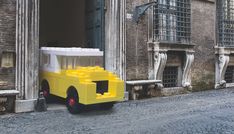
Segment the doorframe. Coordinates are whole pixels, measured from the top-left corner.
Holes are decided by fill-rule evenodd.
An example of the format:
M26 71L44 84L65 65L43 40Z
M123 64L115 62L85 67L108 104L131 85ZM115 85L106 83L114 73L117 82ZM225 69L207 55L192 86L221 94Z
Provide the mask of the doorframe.
M106 18L105 23L106 24L105 31L105 67L106 69L115 73L123 80L125 81L126 79L126 24L125 20L126 12L126 0L106 0L105 3L107 9L105 17Z
M16 5L16 82L15 84L16 90L20 91L20 96L19 94L18 99L24 100L28 100L32 99L34 100L38 98L39 82L39 26L40 0L17 0ZM125 24L126 6L126 0L105 0L107 4L107 10L106 15L108 19L105 20L106 24L105 31L105 68L119 75L121 79L126 80L126 28Z
M38 96L39 84L39 5L40 0L17 0L16 3L16 75L15 88L21 93L18 95L18 99L28 100L37 98Z

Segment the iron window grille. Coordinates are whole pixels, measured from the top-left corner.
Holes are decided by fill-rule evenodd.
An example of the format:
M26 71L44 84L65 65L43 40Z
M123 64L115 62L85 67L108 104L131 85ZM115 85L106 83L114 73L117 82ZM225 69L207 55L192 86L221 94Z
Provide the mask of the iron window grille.
M228 83L234 83L234 66L228 66L225 74L225 81Z
M168 66L166 67L165 68L163 74L163 83L164 87L177 87L178 83L178 67L176 66Z
M190 0L156 0L158 4L154 6L153 16L153 18L154 40L157 41L161 42L178 43L190 43L191 29L191 4Z
M218 31L218 42L219 46L226 47L234 47L234 0L217 0L217 13Z

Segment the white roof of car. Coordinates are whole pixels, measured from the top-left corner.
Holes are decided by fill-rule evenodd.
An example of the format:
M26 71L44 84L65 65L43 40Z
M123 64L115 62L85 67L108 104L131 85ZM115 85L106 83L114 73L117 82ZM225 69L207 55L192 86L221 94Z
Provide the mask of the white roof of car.
M53 54L59 56L103 56L103 51L98 50L100 49L86 48L74 48L76 47L70 48L54 47L42 47L40 50L43 52L41 53L48 54Z

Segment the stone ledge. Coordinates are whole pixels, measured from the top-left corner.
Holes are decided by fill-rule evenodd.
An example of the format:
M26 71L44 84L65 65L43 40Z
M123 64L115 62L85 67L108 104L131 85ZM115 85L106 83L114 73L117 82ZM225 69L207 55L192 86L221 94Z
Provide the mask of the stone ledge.
M215 0L202 0L205 1L212 3L215 3Z
M31 112L35 111L35 107L37 100L38 99L33 99L29 100L16 100L15 103L15 113L18 113Z
M148 45L148 51L164 51L166 52L170 50L171 51L179 51L194 52L194 47L197 45L193 43L178 43L162 42L149 42L147 43Z
M19 91L15 90L0 90L0 96L12 96L20 94L19 93Z
M161 91L161 95L164 96L171 96L173 95L186 94L191 92L186 89L187 88L179 87L173 87L171 88L163 88Z
M199 1L212 3L215 3L216 0L196 0Z
M229 55L234 53L234 48L232 47L219 47L218 46L214 47L215 49L215 53L216 55L221 54Z
M134 81L127 81L126 84L129 85L139 85L148 84L152 84L161 83L161 80L136 80Z

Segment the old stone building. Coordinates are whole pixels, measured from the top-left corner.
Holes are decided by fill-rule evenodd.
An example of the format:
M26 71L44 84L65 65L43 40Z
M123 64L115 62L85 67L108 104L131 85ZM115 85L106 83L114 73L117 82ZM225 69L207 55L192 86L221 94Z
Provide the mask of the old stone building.
M193 91L202 90L213 89L215 84L215 51L214 47L216 46L216 1L212 0L173 0L157 1L156 5L150 6L145 15L140 19L138 23L133 22L130 16L134 13L134 7L154 1L134 0L127 0L127 44L126 42L127 50L127 80L136 79L157 79L162 81L164 88L160 90L155 90L162 95L167 95L181 93L191 90Z
M156 96L176 94L191 91L205 90L233 86L233 72L234 66L233 47L233 30L234 0L121 0L72 0L68 1L64 0L1 0L0 5L0 61L1 65L0 70L0 91L18 91L15 112L33 111L35 103L38 97L38 91L40 87L39 78L39 48L43 46L64 47L88 47L99 48L105 52L104 60L105 68L118 74L126 83L126 99L129 91L131 98L148 95L149 96ZM4 96L8 95L4 92Z

